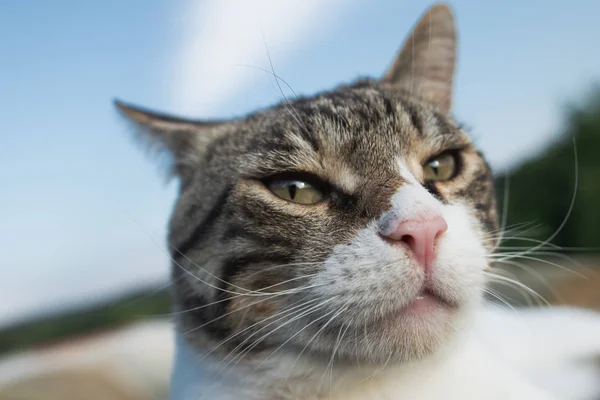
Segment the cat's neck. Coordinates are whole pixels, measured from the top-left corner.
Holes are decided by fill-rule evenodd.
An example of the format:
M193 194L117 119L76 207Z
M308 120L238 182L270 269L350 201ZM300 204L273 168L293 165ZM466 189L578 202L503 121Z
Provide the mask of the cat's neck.
M354 366L332 366L328 363L318 363L306 358L298 359L295 355L279 354L262 364L258 370L255 365L250 368L238 366L223 373L208 361L199 361L199 357L181 336L177 335L176 343L177 351L171 389L171 400L188 400L211 399L219 400L260 399L353 399L370 400L412 398L424 399L455 399L476 398L496 399L521 398L547 400L552 398L539 392L487 354L473 336L435 359L415 363L377 369Z

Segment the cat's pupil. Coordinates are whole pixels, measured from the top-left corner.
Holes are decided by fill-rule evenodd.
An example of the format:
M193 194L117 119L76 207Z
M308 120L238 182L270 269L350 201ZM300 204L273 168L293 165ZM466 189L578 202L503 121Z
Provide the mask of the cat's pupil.
M430 166L432 170L436 176L439 175L439 161L435 161L431 163Z
M297 191L297 187L296 183L290 183L288 191L289 189L290 198L293 200L295 197Z

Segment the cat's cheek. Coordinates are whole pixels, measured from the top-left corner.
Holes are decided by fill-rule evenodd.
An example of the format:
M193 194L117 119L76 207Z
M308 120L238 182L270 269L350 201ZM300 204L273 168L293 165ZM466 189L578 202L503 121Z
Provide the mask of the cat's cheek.
M460 305L479 301L485 284L485 277L484 270L488 267L487 252L483 245L481 234L477 227L477 223L470 214L466 205L457 204L444 207L443 213L448 225L448 230L438 243L437 250L437 256L432 267L432 281L436 288L449 300Z

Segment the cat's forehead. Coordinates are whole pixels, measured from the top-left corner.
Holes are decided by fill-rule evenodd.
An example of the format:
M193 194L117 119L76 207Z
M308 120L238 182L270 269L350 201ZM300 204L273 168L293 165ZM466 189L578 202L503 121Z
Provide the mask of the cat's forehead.
M399 175L403 167L418 170L418 166L445 150L461 148L470 144L468 136L452 119L439 113L436 108L413 97L408 93L389 90L383 85L362 81L357 84L343 87L308 98L286 101L278 106L255 115L247 121L246 131L247 148L247 165L264 173L292 170L316 173L327 179L334 173L335 179L349 181L352 177L373 179L373 177Z

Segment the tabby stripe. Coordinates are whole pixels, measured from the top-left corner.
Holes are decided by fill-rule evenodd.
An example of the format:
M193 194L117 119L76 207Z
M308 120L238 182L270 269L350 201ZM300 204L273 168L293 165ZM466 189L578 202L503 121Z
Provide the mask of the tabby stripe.
M229 305L231 295L225 291L232 278L243 268L251 264L266 262L288 263L291 261L291 257L276 253L273 254L256 252L256 253L238 257L232 257L224 261L221 270L222 272L220 278L221 280L218 285L221 290L216 294L216 300L223 300L211 306L211 318L214 318L213 315L220 316L225 314ZM210 324L206 327L211 329L209 333L214 336L228 337L231 333L231 328L223 325L224 321L220 319L221 323L216 325ZM201 318L206 316L198 314L198 317Z
M175 261L187 254L202 238L214 225L219 216L221 215L230 192L231 188L227 187L219 196L206 216L195 228L189 238L176 248L174 248L172 256Z
M240 269L251 264L268 261L275 262L287 263L291 261L290 257L275 253L274 254L262 253L257 252L243 256L230 258L224 261L221 271L222 271L219 284L220 291L216 294L216 300L223 300L209 307L211 314L201 313L197 314L197 317L202 320L210 321L215 318L223 315L227 313L231 295L224 290L228 290L227 285ZM225 319L221 319L209 324L204 328L206 332L214 337L227 337L233 333L231 327L227 326Z
M412 104L408 102L401 102L404 109L409 116L411 123L421 137L424 135L424 123L422 118L418 111L417 107Z
M262 235L256 232L248 231L243 225L233 223L224 231L222 238L223 241L228 242L239 238L258 243L268 243L272 246L279 246L289 248L293 248L295 244L296 244L292 238L287 238L281 235L277 236L270 234L264 234Z
M292 261L291 256L281 253L271 253L265 251L261 252L256 252L237 257L232 257L225 260L221 268L221 284L220 282L221 289L227 289L227 283L243 268L252 264L269 262L272 263L288 263Z
M179 317L187 321L186 326L193 328L203 326L202 331L214 339L219 340L231 334L231 329L227 327L226 322L224 318L218 319L218 317L222 316L225 312L220 303L207 305L213 301L195 291L186 280L177 283L177 290L181 293L187 293L187 295L179 297L180 305L179 311L192 310L179 315Z
M307 122L305 122L305 126L300 127L299 134L304 140L306 142L310 145L314 152L317 153L320 151L320 145L315 135L306 128Z
M435 124L439 135L449 135L454 134L455 130L440 113L434 111L433 116L435 120Z
M426 181L423 185L436 199L445 204L447 203L445 198L442 195L436 186L434 182L430 181Z
M390 116L394 116L396 112L395 106L393 105L391 100L389 98L385 97L383 97L383 101L385 108L386 115Z

